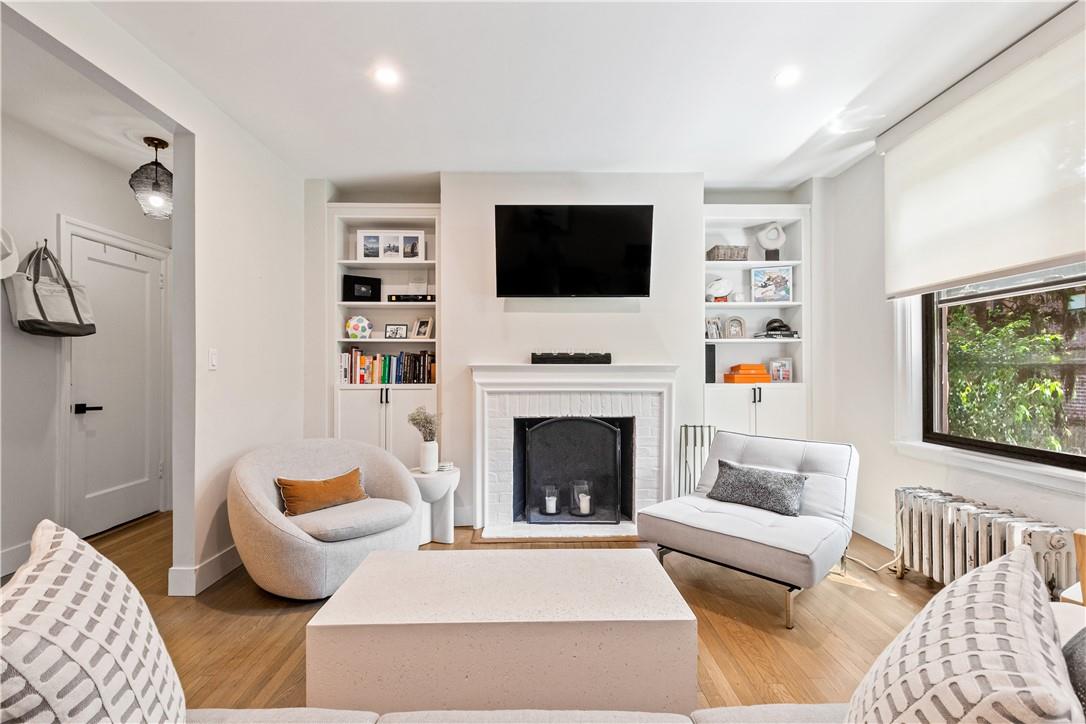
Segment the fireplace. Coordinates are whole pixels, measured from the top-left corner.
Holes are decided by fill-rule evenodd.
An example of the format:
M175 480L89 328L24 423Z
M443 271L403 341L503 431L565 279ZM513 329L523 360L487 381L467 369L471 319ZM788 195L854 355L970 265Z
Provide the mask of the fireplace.
M634 417L598 417L563 416L559 417L514 417L512 520L536 524L569 523L616 524L623 520L631 520L634 508Z

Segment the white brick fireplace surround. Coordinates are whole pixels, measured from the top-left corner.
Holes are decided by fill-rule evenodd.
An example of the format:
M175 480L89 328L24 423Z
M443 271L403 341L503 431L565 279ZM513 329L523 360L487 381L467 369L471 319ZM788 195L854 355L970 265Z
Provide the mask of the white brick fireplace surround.
M587 365L473 364L474 398L474 527L483 529L483 536L518 537L634 534L633 524L607 525L530 525L513 521L514 418L551 416L634 417L634 507L636 511L672 495L674 395L676 365L658 364Z

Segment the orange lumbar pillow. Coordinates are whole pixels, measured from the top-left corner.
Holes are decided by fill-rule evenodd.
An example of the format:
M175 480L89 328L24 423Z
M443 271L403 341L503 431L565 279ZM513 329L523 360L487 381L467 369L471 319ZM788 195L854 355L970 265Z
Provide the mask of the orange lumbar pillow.
M285 507L285 514L289 516L298 515L368 498L361 483L360 471L357 467L347 472L331 478L320 480L297 480L282 478L275 479Z

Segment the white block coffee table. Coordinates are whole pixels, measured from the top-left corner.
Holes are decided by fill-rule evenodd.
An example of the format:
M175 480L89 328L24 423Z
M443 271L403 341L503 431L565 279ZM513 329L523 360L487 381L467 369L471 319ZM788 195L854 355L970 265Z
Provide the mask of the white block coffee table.
M381 551L370 555L307 624L307 706L379 712L443 709L595 709L687 713L696 708L696 618L650 550Z

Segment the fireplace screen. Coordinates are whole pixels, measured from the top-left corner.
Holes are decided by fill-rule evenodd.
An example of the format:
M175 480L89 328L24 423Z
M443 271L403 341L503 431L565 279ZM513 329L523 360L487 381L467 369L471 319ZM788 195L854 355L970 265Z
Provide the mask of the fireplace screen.
M526 427L524 435L524 518L530 523L618 523L621 517L622 429L598 418L584 417L556 417L537 422Z

